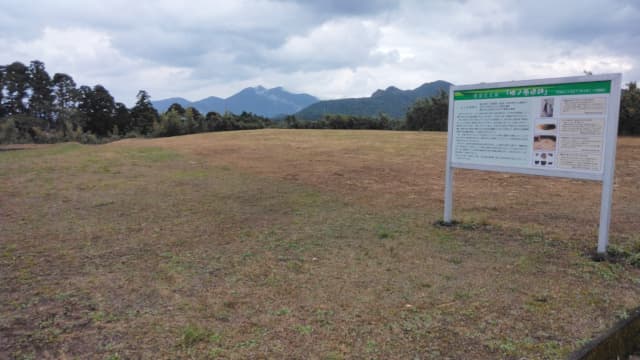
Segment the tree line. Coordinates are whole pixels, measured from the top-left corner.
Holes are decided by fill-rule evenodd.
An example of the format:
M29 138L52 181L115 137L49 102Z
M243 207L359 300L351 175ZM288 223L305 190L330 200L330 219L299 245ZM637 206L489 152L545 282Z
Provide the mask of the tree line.
M78 86L70 74L56 73L51 77L47 71L43 62L34 59L28 66L18 61L8 65L0 65L0 143L22 143L29 142L46 143L62 141L77 141L85 143L97 143L127 137L152 137L181 135L209 131L257 129L271 126L271 120L254 114L244 112L238 115L229 113L221 114L213 112L203 115L194 108L184 109L176 103L163 114L159 114L150 101L150 95L144 90L138 91L136 104L130 109L122 103L116 102L107 89L103 85L87 86Z
M162 115L152 105L149 94L144 90L138 91L135 105L130 109L122 103L116 102L107 89L101 85L89 86L78 86L70 75L62 73L49 75L43 62L34 59L28 66L18 61L8 65L0 65L0 143L77 141L85 143L97 143L127 137L155 137L183 135L201 132L258 129L269 127L300 129L356 129L446 131L448 119L448 94L442 91L434 97L417 100L408 110L404 120L394 120L383 114L373 117L332 114L316 121L306 121L290 115L282 119L273 121L267 118L246 112L239 114L209 112L203 115L193 107L184 108L178 104L171 105ZM640 90L632 81L622 92L619 125L619 135L640 135Z
M369 130L405 130L405 121L391 119L382 113L375 117L358 116L354 115L332 114L325 115L321 120L302 120L293 115L286 116L280 125L283 127L293 129L332 129Z
M228 112L223 114L215 112L209 112L203 116L196 108L192 107L183 108L180 104L174 103L168 108L166 112L159 117L158 121L154 122L150 135L154 137L176 136L204 132L260 129L272 126L273 122L268 118L246 112L237 115Z

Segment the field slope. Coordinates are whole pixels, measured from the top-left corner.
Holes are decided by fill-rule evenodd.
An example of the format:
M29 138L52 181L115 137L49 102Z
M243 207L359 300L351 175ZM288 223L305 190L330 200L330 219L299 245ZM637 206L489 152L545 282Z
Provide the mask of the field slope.
M627 263L594 262L586 255L595 248L600 191L597 183L456 170L454 216L463 223L450 229L432 225L441 217L446 134L419 132L263 130L206 134L151 140L127 140L100 146L61 144L26 150L0 152L0 358L210 358L214 359L279 358L343 359L353 358L560 359L609 327L640 303L640 270ZM611 240L618 249L640 252L638 232L640 160L640 139L621 138L619 142Z

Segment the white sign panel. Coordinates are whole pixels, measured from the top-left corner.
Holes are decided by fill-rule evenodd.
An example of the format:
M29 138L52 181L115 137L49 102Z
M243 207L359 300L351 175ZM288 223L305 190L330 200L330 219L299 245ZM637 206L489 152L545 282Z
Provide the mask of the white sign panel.
M595 80L590 77L580 77L581 82L565 78L542 81L487 84L476 86L461 86L452 88L452 103L450 107L453 116L451 160L454 167L472 167L481 166L488 170L530 173L601 180L604 172L604 155L607 127L617 126L617 118L609 120L613 79Z
M576 178L603 181L603 206L610 206L610 197L605 201L604 194L612 192L608 187L613 178L620 95L621 74L602 75L457 86L451 86L450 92L447 164L447 189L445 195L445 223L451 220L452 194L452 168L460 168Z

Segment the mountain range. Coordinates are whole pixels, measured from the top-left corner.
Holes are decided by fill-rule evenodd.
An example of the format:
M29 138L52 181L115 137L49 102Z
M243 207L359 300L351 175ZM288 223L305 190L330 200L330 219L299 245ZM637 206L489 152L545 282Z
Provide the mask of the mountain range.
M446 81L439 80L430 83L426 83L412 90L402 90L392 86L384 90L378 89L369 97L318 101L318 99L308 94L296 94L288 92L281 87L267 89L261 86L247 88L225 99L213 96L193 102L179 97L152 101L153 106L160 112L165 112L173 103L177 103L184 107L194 107L203 114L213 111L220 113L230 112L238 114L244 111L271 118L293 114L300 119L307 120L317 120L328 114L338 114L373 117L382 113L394 119L403 119L408 110L417 99L435 96L441 91L447 92L452 84Z
M152 101L153 106L160 112L165 112L173 103L177 103L184 107L194 107L203 114L213 111L220 113L229 112L239 114L244 111L267 117L275 117L295 113L309 105L318 101L318 99L308 94L296 94L288 92L281 87L267 89L261 86L246 88L235 94L225 99L213 96L202 99L194 102L178 97Z
M418 98L432 97L436 95L441 91L448 93L449 88L452 84L445 81L439 80L430 83L426 83L415 89L411 90L401 90L393 86L391 86L384 90L376 90L370 97L320 101L312 104L295 114L297 118L308 120L317 120L322 118L326 114L340 114L362 116L377 116L381 113L395 119L399 119L404 118L408 110Z

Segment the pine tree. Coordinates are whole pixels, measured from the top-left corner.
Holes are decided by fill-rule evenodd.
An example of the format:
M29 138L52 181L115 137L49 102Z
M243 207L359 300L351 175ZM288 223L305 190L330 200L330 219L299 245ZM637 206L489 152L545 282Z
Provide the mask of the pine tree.
M27 108L25 104L27 97L29 86L29 75L27 66L26 66L20 62L15 62L5 67L4 84L6 93L5 110L9 115L22 114L27 113Z
M47 121L50 126L54 125L53 110L53 96L51 87L52 83L51 79L45 68L45 64L40 61L34 59L30 64L28 71L28 77L31 90L31 95L29 99L29 111L33 116Z
M98 136L107 136L113 130L115 123L116 108L113 97L109 93L102 85L97 85L92 89L86 86L80 87L81 99L78 109L83 115L83 127L84 131L88 131Z
M54 110L54 116L57 127L61 127L65 121L71 121L76 109L79 98L79 93L75 82L72 77L66 74L57 73L53 76L52 83L52 87L54 98L53 108Z
M151 103L149 94L144 90L140 90L137 95L137 101L135 105L131 110L131 116L134 129L142 134L150 134L153 129L153 124L159 120L159 116L157 111Z

